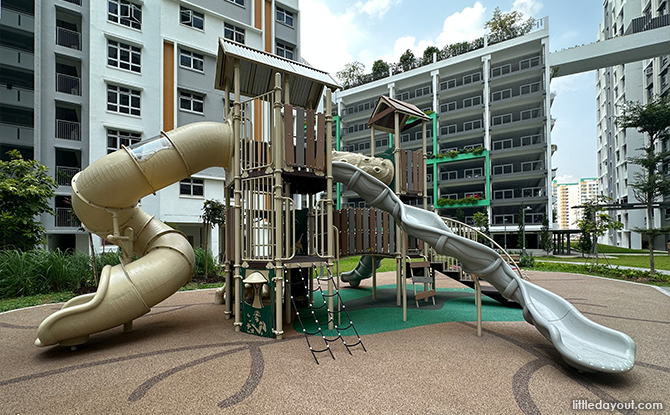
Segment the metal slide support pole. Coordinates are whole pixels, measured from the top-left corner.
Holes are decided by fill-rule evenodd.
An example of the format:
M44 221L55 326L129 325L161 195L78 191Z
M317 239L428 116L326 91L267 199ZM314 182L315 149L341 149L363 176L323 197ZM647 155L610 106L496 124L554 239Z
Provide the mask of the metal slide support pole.
M426 136L427 130L426 125L426 121L422 121L422 140L423 178L423 188L422 193L423 207L424 211L428 209L427 198L428 198L427 194L428 190L427 183L427 156L426 152L427 148L427 140ZM424 242L424 255L426 260L430 261L429 255L429 248L428 244ZM435 288L433 285L433 289Z
M475 302L477 314L477 336L480 337L482 336L482 308L481 287L478 276L474 275L473 274L473 278L475 286Z
M333 184L332 161L332 93L330 89L326 89L326 106L325 110L326 132L326 177L327 181L326 185L327 193L326 208L327 220L326 224L327 236L327 264L329 275L333 276L334 243L333 220L333 194L332 190ZM329 277L328 284L328 292L329 296L328 305L329 310L334 310L333 296L334 290L333 283L333 279ZM335 327L331 318L328 328L331 330Z
M235 319L234 323L235 331L239 332L242 325L241 318L241 301L243 301L243 294L241 288L241 257L242 237L241 230L242 224L241 211L242 195L240 173L241 154L240 147L240 104L240 64L239 59L236 59L234 65L234 106L233 110L234 152L233 170L234 178L234 214L235 220L234 233L234 288L235 292L234 309L234 313Z
M225 319L230 319L232 315L232 274L230 264L230 258L226 258L225 267L225 286L224 290L225 294L225 304L224 313ZM230 197L229 190L224 183L225 204L228 209L230 205ZM225 223L225 230L226 234L234 227L232 223ZM228 247L226 245L226 251L228 251Z
M284 275L283 266L281 259L283 254L283 246L282 211L283 200L282 199L282 179L281 172L283 167L282 163L282 151L284 147L282 139L282 128L283 124L282 120L281 111L282 106L281 99L281 73L275 73L274 102L274 135L272 142L275 155L274 160L274 183L273 188L275 241L274 246L275 272L274 280L275 282L275 308L276 326L274 332L277 340L281 340L283 333L283 325L282 304ZM285 137L286 141L292 137ZM285 301L290 301L287 297Z

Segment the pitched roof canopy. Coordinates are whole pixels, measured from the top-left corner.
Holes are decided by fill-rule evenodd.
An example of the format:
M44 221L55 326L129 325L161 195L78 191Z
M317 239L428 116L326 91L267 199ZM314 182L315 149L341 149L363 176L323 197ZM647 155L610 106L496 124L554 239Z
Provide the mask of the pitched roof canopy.
M236 59L240 60L240 78L241 94L246 96L253 97L261 95L271 91L274 86L274 74L278 72L282 74L282 87L286 76L289 76L290 94L290 104L309 109L316 109L325 86L334 91L340 87L327 72L321 71L300 63L220 38L215 85L216 89L225 90L227 82L233 91L234 65Z
M399 123L401 132L411 128L424 121L429 121L430 119L427 115L414 105L386 96L380 96L376 104L372 114L367 124L370 127L374 126L378 130L391 133L395 133L395 114L399 113Z

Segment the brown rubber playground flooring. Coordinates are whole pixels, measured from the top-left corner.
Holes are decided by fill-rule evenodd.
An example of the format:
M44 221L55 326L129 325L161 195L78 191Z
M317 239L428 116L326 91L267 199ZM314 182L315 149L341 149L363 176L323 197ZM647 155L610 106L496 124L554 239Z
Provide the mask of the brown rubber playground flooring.
M571 274L527 272L533 282L570 300L583 314L597 322L629 334L637 344L636 366L626 374L581 374L564 364L552 346L530 325L522 321L483 323L483 337L477 338L474 322L448 322L362 336L367 353L357 346L350 356L342 344L333 344L334 360L322 353L317 366L303 336L287 326L282 342L234 332L231 320L224 320L223 306L213 304L214 290L179 292L157 306L150 313L136 320L132 333L123 333L121 326L92 336L89 342L74 351L57 346L38 348L33 345L38 324L61 305L47 305L0 314L0 414L299 414L552 414L573 413L573 399L614 402L663 402L666 414L670 409L670 297L653 287ZM440 276L437 287L458 287L457 283ZM388 308L388 318L402 319L402 309ZM379 276L379 284L395 282L392 272ZM414 307L413 294L409 291L409 306ZM660 413L640 410L623 413ZM603 410L578 413L607 413ZM370 286L370 279L361 283Z

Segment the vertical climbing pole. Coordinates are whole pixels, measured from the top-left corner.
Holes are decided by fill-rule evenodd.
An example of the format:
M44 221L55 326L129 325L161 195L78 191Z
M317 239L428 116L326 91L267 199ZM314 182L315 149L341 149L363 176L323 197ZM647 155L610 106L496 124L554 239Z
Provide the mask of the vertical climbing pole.
M326 90L326 106L325 110L326 130L326 185L327 191L326 210L327 220L326 224L327 240L327 263L328 273L332 276L334 260L334 243L333 220L333 199L332 188L333 184L332 165L332 100L331 91L328 87ZM333 297L333 278L328 278L328 310L334 310ZM328 328L332 330L334 324L331 319Z
M403 321L407 320L406 286L406 282L403 273L406 253L404 244L405 238L401 229L398 223L396 223L396 253L397 267L396 265L397 296L396 296L398 306L402 300L403 316ZM401 191L400 186L401 182L400 169L400 114L396 111L394 114L394 151L395 155L394 160L395 166L395 192L398 197ZM397 289L402 286L402 290Z
M427 131L425 119L422 123L422 153L423 166L422 191L423 209L426 210L428 209L427 198L427 152L426 154L427 140L426 135ZM431 260L428 258L429 248L428 244L424 243L424 255L427 260Z
M283 125L281 113L282 104L281 101L281 74L276 72L275 76L274 99L274 136L272 140L272 145L274 149L274 183L273 187L274 193L275 237L274 251L275 265L275 308L276 327L274 331L277 340L281 340L283 335L283 322L282 305L283 283L284 274L282 261L283 253L282 244L284 236L282 222L282 180L283 157L282 152L284 145L282 141L282 129ZM284 140L289 140L293 137L284 137Z
M240 148L241 140L240 123L241 119L240 110L241 103L240 78L240 63L239 59L235 59L234 68L234 99L233 114L234 148L233 173L234 175L234 230L235 234L234 241L234 286L235 294L234 313L235 319L234 323L235 331L239 332L242 325L241 318L242 285L241 284L242 277L241 272L241 247L242 249L241 220L241 193L242 193L240 176L241 170L240 161L241 153Z

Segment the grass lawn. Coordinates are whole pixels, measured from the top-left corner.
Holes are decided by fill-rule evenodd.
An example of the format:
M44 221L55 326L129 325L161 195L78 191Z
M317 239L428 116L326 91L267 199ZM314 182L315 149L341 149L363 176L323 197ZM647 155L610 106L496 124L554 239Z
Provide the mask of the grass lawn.
M598 253L636 253L647 254L649 253L648 249L636 250L638 249L631 249L615 246L608 245L598 244ZM572 242L571 245L572 249L578 252L577 246L577 242ZM663 254L668 252L662 251L655 251L655 253Z
M613 254L610 254L608 259L603 258L599 258L599 264L604 265L610 264L614 266L628 266L649 269L649 256L626 256L628 255L617 256ZM655 269L670 270L670 257L666 254L659 254L654 256ZM536 261L540 261L547 260L583 264L587 263L587 258L578 257L574 258L542 257L535 257ZM588 264L595 264L595 260L593 258L588 260Z

